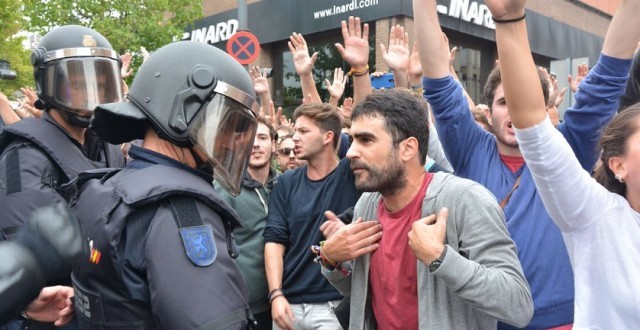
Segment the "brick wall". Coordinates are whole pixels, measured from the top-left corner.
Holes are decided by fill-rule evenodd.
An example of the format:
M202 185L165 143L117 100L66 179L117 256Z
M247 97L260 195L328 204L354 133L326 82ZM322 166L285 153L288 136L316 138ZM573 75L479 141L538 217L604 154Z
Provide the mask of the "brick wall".
M527 2L527 8L531 10L587 32L604 38L607 29L610 22L610 18L598 14L573 2L566 0L536 0ZM596 1L583 1L586 2L598 2Z

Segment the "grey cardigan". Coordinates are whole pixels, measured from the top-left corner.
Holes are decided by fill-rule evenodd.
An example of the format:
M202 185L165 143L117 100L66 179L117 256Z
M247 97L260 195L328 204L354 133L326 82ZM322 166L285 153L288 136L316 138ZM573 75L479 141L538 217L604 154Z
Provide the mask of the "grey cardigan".
M428 187L422 206L422 216L430 215L444 207L449 208L446 235L447 252L441 266L433 273L428 272L428 266L418 260L419 329L496 329L498 320L519 327L527 326L533 315L533 303L529 287L518 260L516 248L507 231L503 213L492 194L482 186L472 181L456 177L450 174L436 173ZM370 254L366 254L353 261L344 263L343 267L352 268L352 274L347 278L337 271L330 272L323 268L322 272L334 286L346 297L351 297L349 329L353 330L377 328L372 312L369 296L369 278ZM381 195L377 193L367 193L362 195L355 207L354 219L361 217L367 221L377 220L376 211Z

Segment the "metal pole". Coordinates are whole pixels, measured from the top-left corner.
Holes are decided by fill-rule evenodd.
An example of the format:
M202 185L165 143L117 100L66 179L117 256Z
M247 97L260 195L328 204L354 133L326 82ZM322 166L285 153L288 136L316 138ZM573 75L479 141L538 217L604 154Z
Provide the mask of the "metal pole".
M239 26L238 30L242 31L243 30L248 30L247 20L248 22L247 13L247 1L245 0L238 0L238 20Z

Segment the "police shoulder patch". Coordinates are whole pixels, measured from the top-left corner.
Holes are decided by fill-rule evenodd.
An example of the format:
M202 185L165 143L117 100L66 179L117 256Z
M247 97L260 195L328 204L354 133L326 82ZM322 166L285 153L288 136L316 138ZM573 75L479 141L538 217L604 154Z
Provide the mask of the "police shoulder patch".
M205 267L213 264L217 256L217 250L213 234L212 227L209 225L203 225L199 226L193 226L180 228L180 232L186 253L191 262L200 267Z

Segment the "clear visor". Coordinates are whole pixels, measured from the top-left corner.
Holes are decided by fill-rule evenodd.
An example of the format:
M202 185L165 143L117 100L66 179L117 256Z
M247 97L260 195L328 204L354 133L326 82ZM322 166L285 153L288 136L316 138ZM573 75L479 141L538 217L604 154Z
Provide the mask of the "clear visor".
M46 84L45 96L57 106L63 109L78 112L84 115L90 114L98 104L119 102L123 99L121 75L118 62L112 59L93 57L78 57L64 59L47 63L45 74Z
M189 136L191 141L198 150L205 155L214 168L214 178L227 188L232 195L237 196L240 192L243 177L251 151L257 127L257 121L250 110L238 102L221 94L216 94L206 107L206 109L199 112L193 120L189 128Z

